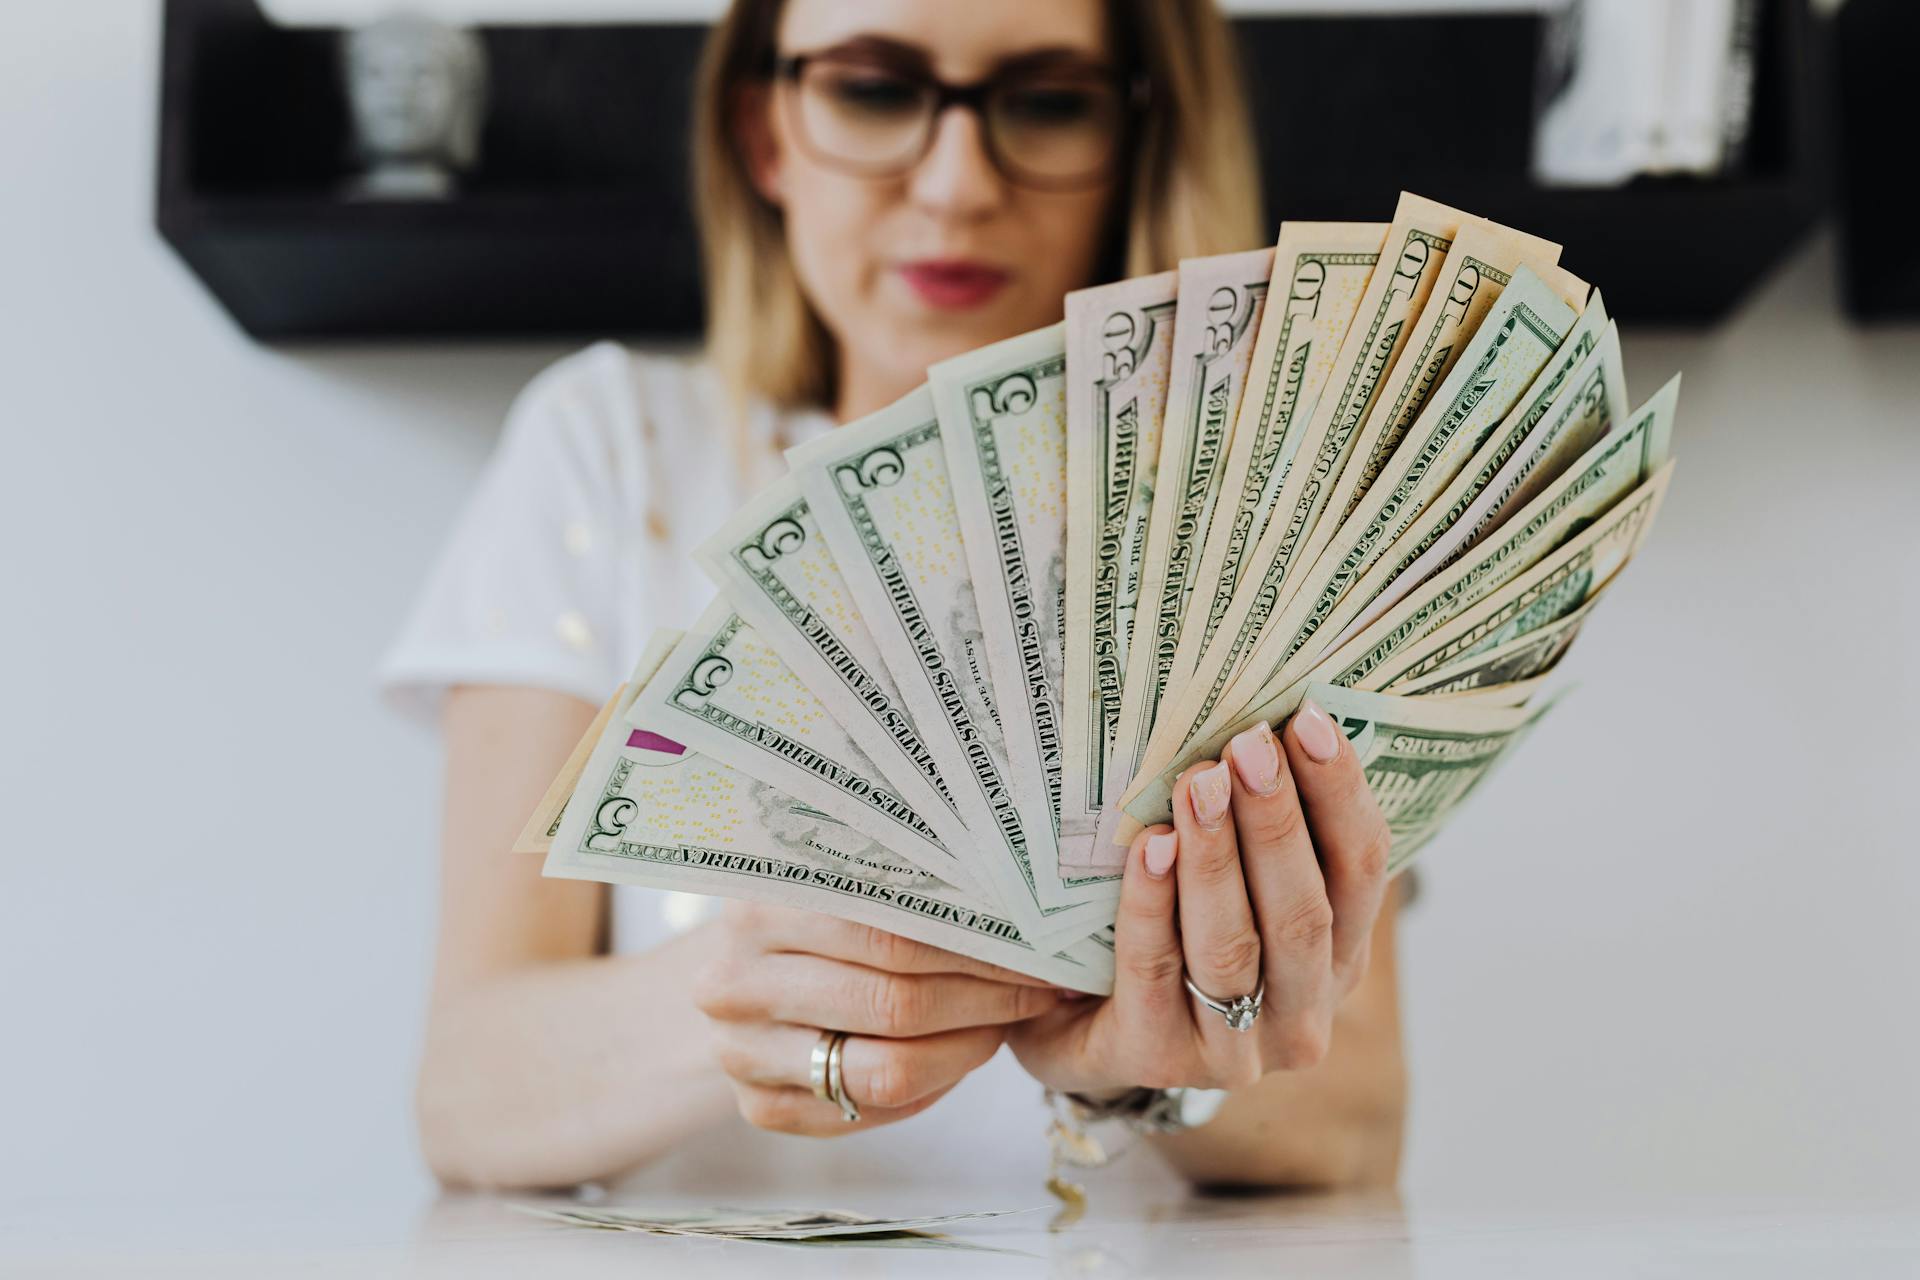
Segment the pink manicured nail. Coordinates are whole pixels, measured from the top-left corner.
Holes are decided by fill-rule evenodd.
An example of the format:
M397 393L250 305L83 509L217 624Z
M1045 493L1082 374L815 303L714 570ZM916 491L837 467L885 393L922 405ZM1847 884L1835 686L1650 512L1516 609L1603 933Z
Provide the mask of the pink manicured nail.
M1164 878L1172 867L1175 860L1177 849L1177 837L1172 832L1150 836L1146 843L1144 851L1144 864L1148 873L1155 878Z
M1277 787L1279 776L1279 758L1277 745L1270 727L1264 722L1233 737L1229 749L1231 758L1244 786L1258 796L1271 795Z
M1221 762L1190 776L1188 784L1188 793L1194 817L1206 830L1218 829L1230 811L1231 789L1227 765Z
M1302 747L1313 760L1319 763L1329 763L1339 755L1340 735L1328 714L1308 699L1299 706L1293 721L1296 735Z

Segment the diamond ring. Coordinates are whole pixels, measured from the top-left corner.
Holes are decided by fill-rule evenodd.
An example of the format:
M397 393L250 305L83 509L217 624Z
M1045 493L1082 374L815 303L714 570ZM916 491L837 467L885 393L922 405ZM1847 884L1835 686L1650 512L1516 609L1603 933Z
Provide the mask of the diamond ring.
M1252 994L1234 997L1226 1001L1215 999L1199 989L1189 976L1184 979L1186 987L1192 995L1208 1007L1222 1015L1230 1028L1240 1033L1249 1030L1260 1013L1264 996L1265 980L1263 974Z

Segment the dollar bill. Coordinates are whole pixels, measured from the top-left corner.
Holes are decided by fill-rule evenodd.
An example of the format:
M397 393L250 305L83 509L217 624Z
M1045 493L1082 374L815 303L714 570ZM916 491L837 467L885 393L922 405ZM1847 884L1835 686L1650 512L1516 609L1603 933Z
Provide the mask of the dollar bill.
M1072 864L1071 847L1090 842L1105 796L1107 764L1118 725L1131 636L1145 562L1145 544L1167 397L1177 294L1177 273L1167 272L1070 293L1066 300L1067 505L1063 755L1059 823L1062 864Z
M1617 329L1606 321L1604 305L1597 296L1522 400L1407 532L1402 533L1350 591L1351 599L1365 604L1327 646L1337 648L1427 578L1457 558L1505 514L1525 504L1608 431L1626 420L1628 406Z
M629 725L648 728L758 779L815 808L991 907L961 859L968 845L950 846L887 782L817 695L797 678L724 597L708 607L627 711Z
M1210 667L1202 709L1207 713L1198 737L1272 691L1284 663L1312 640L1356 578L1394 535L1378 515L1398 516L1412 500L1407 490L1457 462L1461 440L1493 427L1552 354L1578 313L1556 294L1585 294L1586 287L1555 267L1551 285L1524 263L1511 276L1500 267L1527 249L1502 229L1468 225L1456 239L1416 330L1424 339L1395 370L1392 395L1382 397L1354 445L1354 454L1328 499L1327 514L1313 530L1269 609L1250 609L1236 639L1241 658ZM1399 484L1374 486L1372 482L1384 470L1397 475Z
M932 393L925 386L891 406L788 452L793 474L922 737L945 778L998 902L1026 936L1043 945L1079 938L1111 923L1110 901L1056 908L1041 902L1039 859L1055 857L1051 815L1025 813L1012 785L994 681Z
M726 1207L630 1206L566 1203L524 1203L509 1205L518 1212L570 1225L604 1230L635 1231L659 1235L795 1243L824 1241L944 1244L934 1229L1002 1217L1034 1210L978 1211L907 1218L879 1218L837 1210L771 1209Z
M1577 316L1590 288L1557 265L1560 246L1492 223L1464 224L1453 242L1435 287L1414 324L1409 342L1354 444L1350 465L1344 468L1328 505L1342 514L1332 527L1345 523L1426 411L1435 395L1449 389L1446 381L1517 274L1524 268L1570 305Z
M1436 691L1422 696L1463 705L1477 705L1493 707L1522 707L1539 691L1549 676L1543 673L1528 678L1468 688L1459 688Z
M796 480L787 474L762 491L697 550L696 557L737 612L821 700L866 755L949 850L968 850L973 845L940 766L910 713ZM976 866L961 865L962 884L990 902L997 898Z
M1222 485L1221 513L1209 526L1196 577L1206 597L1206 614L1199 621L1197 652L1203 652L1229 607L1249 552L1265 527L1316 404L1376 266L1388 228L1386 224L1286 222L1280 229L1266 307L1255 341L1247 388L1231 438ZM1194 662L1175 662L1175 673L1190 671Z
M1566 339L1580 313L1530 267L1521 266L1484 316L1487 322L1465 343L1464 354L1410 427L1402 447L1379 464L1378 480L1359 492L1343 478L1332 503L1339 505L1343 491L1358 498L1342 525L1317 531L1305 570L1297 576L1237 675L1210 713L1223 718L1278 691L1288 662L1319 639L1323 645L1367 601L1349 591L1454 477L1509 412ZM1496 271L1488 264L1474 273Z
M1677 378L1647 403L1629 427L1602 440L1583 459L1456 565L1423 585L1340 648L1324 656L1305 650L1283 671L1276 691L1199 739L1128 806L1131 817L1144 824L1160 820L1169 808L1172 784L1184 763L1215 756L1233 734L1262 719L1272 723L1293 713L1309 680L1378 691L1409 673L1439 645L1444 651L1426 670L1466 657L1468 645L1442 644L1452 624L1481 626L1464 616L1486 600L1490 609L1504 609L1511 592L1529 592L1536 577L1561 572L1565 578L1555 599L1566 602L1552 617L1573 610L1613 576L1636 548L1663 496L1672 463L1665 462L1678 387ZM1476 632L1496 645L1520 634L1497 615ZM1511 615L1527 613L1526 604L1514 603Z
M1392 834L1388 871L1393 875L1404 869L1552 705L1531 709L1466 704L1444 699L1416 699L1359 691L1335 685L1313 684L1305 693L1324 709L1351 742Z
M1568 650L1597 601L1596 596L1568 613L1476 653L1469 653L1450 665L1398 681L1384 691L1407 696L1436 696L1470 692L1535 679L1552 670Z
M1382 689L1433 647L1418 643L1446 628L1511 583L1526 579L1541 562L1586 565L1573 576L1587 580L1552 616L1570 612L1613 577L1643 536L1664 494L1671 465L1668 455L1679 384L1678 375L1633 415L1630 426L1599 441L1582 459L1471 553L1421 587L1319 664L1329 682ZM1483 634L1489 648L1522 633L1495 628ZM1588 550L1561 555L1563 544ZM1531 626L1550 620L1536 615Z
M1298 550L1313 530L1350 453L1351 442L1366 419L1405 343L1410 320L1425 304L1461 224L1477 220L1456 209L1403 192L1384 241L1380 258L1335 360L1334 369L1311 414L1269 520L1246 566L1231 606L1204 653L1199 653L1199 637L1186 641L1192 677L1183 681L1183 694L1160 709L1121 803L1130 807L1203 724L1218 694L1205 672L1221 667L1234 670L1265 622ZM1102 834L1111 845L1127 841L1138 827L1114 821L1102 824Z
M1036 895L1042 907L1066 907L1118 899L1118 876L1071 870L1060 861L1058 837L1063 777L1062 688L1065 642L1065 330L1062 324L1004 341L930 367L929 382L948 460L950 482L978 607L983 641L996 693L1012 783L1029 826Z
M1145 550L1140 601L1129 646L1120 717L1103 780L1102 807L1118 798L1143 747L1154 709L1171 674L1172 655L1198 584L1197 565L1223 490L1225 466L1273 270L1273 249L1182 260L1166 415ZM1061 855L1071 863L1116 872L1124 856L1097 835L1075 840Z
M1058 953L1027 943L1014 922L971 903L964 894L835 819L768 784L683 746L652 729L629 726L624 706L609 720L548 852L543 874L765 902L814 910L881 929L1063 985L1100 994L1111 989L1111 949L1089 937ZM635 682L634 698L645 692L645 682Z
M1111 981L1114 913L1127 839L1164 816L1179 769L1218 753L1237 729L1290 716L1311 690L1354 739L1395 829L1397 870L1533 721L1539 690L1650 529L1668 487L1677 380L1629 414L1617 331L1597 293L1558 265L1558 245L1405 193L1390 224L1286 224L1273 249L1183 261L1178 271L1077 292L1060 324L934 366L927 385L887 409L788 453L793 474L750 501L698 554L722 594L650 677L629 681L601 711L516 840L561 874L779 901L873 923L1089 990Z
M1356 669L1372 663L1371 669L1350 676L1356 688L1383 689L1395 683L1411 683L1481 655L1487 655L1521 637L1538 635L1542 629L1571 618L1617 578L1649 532L1670 481L1671 461L1639 489L1570 542L1470 608L1454 613L1446 623L1435 627L1416 617L1415 639L1396 644L1397 636L1389 632L1375 648L1363 650L1351 664ZM1369 634L1363 632L1347 650L1355 649ZM1392 650L1377 661L1379 651Z
M595 747L616 711L628 705L635 680L643 683L655 673L682 636L679 630L663 628L655 631L644 647L632 678L619 687L599 711L559 772L549 785L515 842L513 852L545 854L550 848L569 798L578 784Z

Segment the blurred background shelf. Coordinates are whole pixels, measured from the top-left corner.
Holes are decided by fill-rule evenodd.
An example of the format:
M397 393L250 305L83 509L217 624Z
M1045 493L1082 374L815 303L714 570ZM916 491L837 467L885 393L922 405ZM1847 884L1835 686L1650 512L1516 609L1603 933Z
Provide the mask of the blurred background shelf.
M1920 116L1914 105L1912 57L1920 45L1920 5L1913 0L1850 0L1835 18L1833 38L1839 145L1839 192L1843 295L1856 319L1906 321L1920 318L1920 255L1912 252L1910 223L1914 127Z
M697 245L688 204L686 139L692 83L705 27L695 24L483 28L493 83L480 167L457 197L441 202L355 202L339 194L349 173L347 112L335 73L334 32L273 26L250 0L165 0L156 221L160 232L248 333L261 340L695 336L701 323ZM1241 17L1236 20L1260 137L1269 218L1384 218L1403 186L1568 244L1565 266L1604 288L1610 310L1632 324L1697 324L1715 321L1798 242L1827 206L1816 32L1801 0L1771 0L1763 14L1750 148L1740 174L1722 179L1642 179L1620 189L1543 189L1528 178L1542 18L1530 14L1417 17Z

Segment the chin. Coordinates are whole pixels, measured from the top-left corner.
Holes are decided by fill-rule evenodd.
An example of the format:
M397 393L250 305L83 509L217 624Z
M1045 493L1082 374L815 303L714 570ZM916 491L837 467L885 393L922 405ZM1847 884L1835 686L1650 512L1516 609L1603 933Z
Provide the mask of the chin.
M993 339L973 337L974 330L936 329L902 324L894 327L883 327L875 334L875 347L887 352L888 362L904 380L920 381L929 366L972 350Z
M891 350L902 369L912 369L918 377L930 365L1051 323L1047 318L1027 323L1023 317L1007 308L993 307L970 312L918 309L913 313L888 318L877 327L876 335L885 349Z

